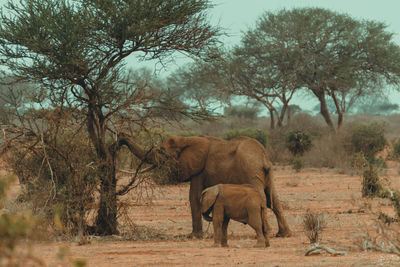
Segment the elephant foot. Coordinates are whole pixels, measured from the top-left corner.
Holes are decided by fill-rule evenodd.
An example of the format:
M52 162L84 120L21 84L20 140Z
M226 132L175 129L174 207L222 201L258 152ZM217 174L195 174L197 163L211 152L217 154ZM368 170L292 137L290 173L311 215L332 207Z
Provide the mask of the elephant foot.
M222 245L218 243L214 243L211 247L221 247Z
M279 230L277 234L276 233L275 237L288 237L292 236L292 234L290 230L285 230L283 231Z
M265 248L267 246L265 242L257 242L254 246L254 248ZM269 244L268 245L269 247Z
M189 234L187 236L188 239L203 239L203 232L193 232Z

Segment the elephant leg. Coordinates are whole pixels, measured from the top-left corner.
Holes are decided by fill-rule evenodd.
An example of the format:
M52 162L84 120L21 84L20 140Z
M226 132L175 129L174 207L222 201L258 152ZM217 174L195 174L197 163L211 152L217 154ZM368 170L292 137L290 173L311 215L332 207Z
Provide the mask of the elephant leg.
M202 238L202 228L201 207L200 200L201 194L203 187L202 181L203 180L198 177L191 179L190 186L189 197L191 209L192 221L192 231L191 236L198 238Z
M230 218L225 216L224 219L222 226L222 236L221 245L224 247L228 247L227 240L227 232L228 226L230 219Z
M256 247L266 247L266 242L264 233L263 228L263 221L262 210L261 212L259 208L255 208L248 211L249 216L249 220L248 223L256 232L257 238L257 242L255 246Z
M268 234L270 233L271 229L266 218L266 208L262 208L261 215L262 226L263 234L265 239L265 243L266 247L270 247L269 238Z
M218 247L223 245L223 234L224 214L224 209L222 205L217 205L217 202L214 206L213 213L213 218L214 238L214 247Z
M276 237L288 237L292 235L292 234L287 223L285 218L283 214L283 210L280 202L276 193L275 188L271 185L269 185L273 187L268 191L272 193L270 195L265 189L265 193L271 197L271 207L276 217L279 229L277 235L276 233Z
M272 232L272 229L269 223L267 218L266 209L262 212L264 213L263 217L262 221L263 219L263 222L264 232L267 233L267 234Z
M263 203L267 203L268 201L268 196L267 192L263 189L264 187L262 183L258 183L254 182L253 185L254 187L259 193L262 198ZM263 224L267 233L271 233L271 229L272 229L269 224L267 218L267 213L266 215L267 210L265 209L263 209L262 219L264 223Z

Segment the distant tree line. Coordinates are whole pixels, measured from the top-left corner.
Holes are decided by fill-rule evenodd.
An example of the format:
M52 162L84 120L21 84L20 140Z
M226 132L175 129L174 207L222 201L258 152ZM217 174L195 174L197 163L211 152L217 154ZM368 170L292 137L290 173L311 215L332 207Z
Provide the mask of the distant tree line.
M219 98L225 101L232 96L243 96L257 101L268 110L271 121L270 128L282 127L285 116L289 111L290 103L295 93L302 92L315 97L319 103L319 112L331 130L336 131L342 127L345 114L358 104L357 109L362 112L367 110L363 108L361 100L371 96L376 100L388 93L389 86L399 91L400 73L400 46L393 41L393 33L387 32L387 26L383 23L367 20L357 20L347 15L320 8L299 8L265 13L256 21L256 25L243 34L241 43L231 48L213 49L206 61L197 61L188 68L181 68L171 76L170 80L180 82L171 87L175 90L186 88L184 98L195 100L204 104L207 100ZM383 103L376 111L386 112L399 108L396 104ZM336 127L331 118L332 112L337 114Z

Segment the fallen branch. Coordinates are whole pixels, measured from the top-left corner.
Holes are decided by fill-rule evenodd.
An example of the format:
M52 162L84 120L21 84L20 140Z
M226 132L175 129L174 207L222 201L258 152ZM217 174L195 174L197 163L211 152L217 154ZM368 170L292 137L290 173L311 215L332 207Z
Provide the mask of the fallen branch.
M343 255L343 256L347 255L348 252L346 251L342 251L336 250L324 245L320 245L317 241L317 243L314 243L311 247L306 250L305 256L308 256L318 254L322 254L326 252L327 252L335 256Z

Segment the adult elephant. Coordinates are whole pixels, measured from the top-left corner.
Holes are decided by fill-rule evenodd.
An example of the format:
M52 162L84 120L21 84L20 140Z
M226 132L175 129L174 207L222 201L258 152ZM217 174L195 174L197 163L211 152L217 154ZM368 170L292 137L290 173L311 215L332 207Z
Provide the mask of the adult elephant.
M164 141L158 148L147 154L132 142L125 143L130 149L135 154L140 158L157 165L165 163L168 157L172 157L177 163L177 175L178 180L183 182L190 181L190 192L189 196L192 216L193 235L198 237L202 235L201 206L200 201L201 193L204 189L217 184L252 184L262 197L268 207L272 209L277 219L279 228L278 232L276 236L286 237L292 235L283 215L283 211L274 184L272 172L272 166L265 149L259 142L254 139L247 137L239 137L229 141L214 137L206 136L183 137L177 136L171 136ZM128 139L121 137L120 142L127 141Z

